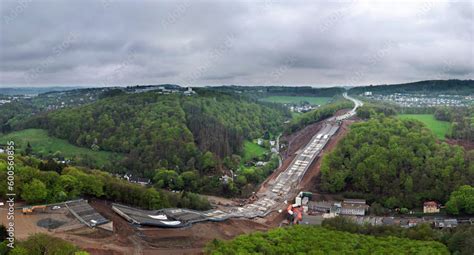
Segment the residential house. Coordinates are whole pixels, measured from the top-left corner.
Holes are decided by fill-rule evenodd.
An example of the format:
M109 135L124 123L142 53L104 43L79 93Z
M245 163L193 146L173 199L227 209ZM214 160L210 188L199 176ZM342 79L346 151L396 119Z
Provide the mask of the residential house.
M364 200L358 199L348 199L341 202L331 202L327 201L309 202L308 209L310 213L328 213L346 215L364 216L369 207Z
M124 177L127 181L131 183L136 183L145 186L151 184L151 180L149 179L137 177L133 177L132 174L125 174Z
M193 88L189 87L188 87L186 91L183 92L183 95L187 96L191 96L197 93L191 89Z
M458 223L457 219L447 219L437 218L435 219L434 220L434 226L437 228L453 228L457 227Z
M438 203L434 201L426 201L428 202L424 202L423 207L423 212L426 213L439 213L440 211L440 207Z
M230 180L233 180L233 178L229 176L226 174L224 175L220 178L219 178L222 182L223 183L227 184L227 182L228 184Z
M319 201L315 202L311 201L308 204L308 210L309 212L318 213L328 213L330 212L332 207L333 207L333 203L332 202L324 201Z
M361 199L347 199L343 201L340 214L345 215L355 215L364 216L369 207L366 203L366 201Z
M421 221L418 219L410 218L412 219L401 219L400 222L400 226L404 228L409 228L414 227Z

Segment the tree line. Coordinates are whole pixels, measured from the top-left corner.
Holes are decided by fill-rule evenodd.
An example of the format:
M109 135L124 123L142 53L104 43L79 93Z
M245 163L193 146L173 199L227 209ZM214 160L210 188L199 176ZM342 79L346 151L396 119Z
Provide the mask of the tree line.
M434 113L435 118L439 120L451 122L451 127L450 134L447 135L451 138L467 140L474 142L474 105L469 107L447 107L437 108Z
M41 161L32 157L27 157L17 156L15 164L15 193L29 204L53 203L60 202L86 196L100 198L139 207L146 209L156 209L172 207L183 207L193 209L203 210L210 209L210 205L207 200L191 192L183 192L175 193L131 183L106 172L75 167L64 167L59 173L55 171L46 171L38 169ZM6 180L7 172L7 162L5 156L0 156L0 177ZM7 186L6 182L1 182L0 189L2 199L7 193Z
M239 236L232 240L228 241L215 240L208 244L205 251L208 254L450 254L446 246L441 243L434 241L421 241L389 236L377 237L332 230L322 227L297 225L296 226L273 229L267 232L258 232Z
M353 108L353 105L352 101L344 99L340 99L332 103L324 105L312 111L307 112L300 115L293 119L289 124L285 132L291 133L301 129L309 125L330 117L332 116L339 110Z
M78 247L69 242L62 239L45 234L41 233L37 233L29 236L26 240L21 241L17 240L15 242L15 247L12 249L6 246L6 241L0 238L0 254L5 255L37 255L50 254L73 255L89 255L89 253L85 251L81 251ZM4 227L5 226L1 225L1 231L4 232Z
M376 226L369 224L359 225L351 219L346 217L337 217L329 219L324 219L322 223L322 227L332 230L342 231L357 234L369 235L377 237L385 237L392 236L400 238L406 238L414 240L427 241L436 241L445 244L452 254L470 255L474 249L474 226L466 225L461 225L453 229L435 229L427 224L422 224L409 228L405 228L394 225L388 225Z

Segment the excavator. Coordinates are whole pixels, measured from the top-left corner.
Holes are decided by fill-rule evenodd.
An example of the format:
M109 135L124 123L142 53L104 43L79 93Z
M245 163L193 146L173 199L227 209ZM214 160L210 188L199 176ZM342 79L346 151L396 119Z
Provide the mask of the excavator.
M291 204L287 207L288 219L290 223L291 224L295 224L295 225L302 221L302 217L304 210L303 206L304 207L312 197L312 193L310 192L301 192L296 196L295 200L295 204Z
M31 214L33 213L37 210L42 210L44 212L46 208L46 206L44 205L38 205L36 206L31 206L23 207L22 210L23 214Z

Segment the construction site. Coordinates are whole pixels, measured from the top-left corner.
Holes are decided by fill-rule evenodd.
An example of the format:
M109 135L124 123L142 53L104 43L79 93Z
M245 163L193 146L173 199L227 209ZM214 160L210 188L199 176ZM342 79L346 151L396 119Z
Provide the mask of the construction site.
M192 254L201 253L204 246L214 239L228 240L238 235L259 231L263 231L286 224L318 224L319 219L315 219L306 213L312 194L304 191L310 190L319 173L322 152L331 150L345 134L348 126L352 121L334 117L324 121L312 124L297 132L282 138L288 145L285 151L280 152L283 158L282 165L269 176L260 186L257 192L241 206L243 200L214 197L209 198L214 208L207 211L199 211L177 208L171 208L156 210L143 210L124 205L98 199L71 201L59 204L19 208L15 213L17 228L17 237L22 239L33 233L49 233L73 243L93 254ZM354 116L347 111L338 111L337 116ZM2 224L7 220L2 217Z

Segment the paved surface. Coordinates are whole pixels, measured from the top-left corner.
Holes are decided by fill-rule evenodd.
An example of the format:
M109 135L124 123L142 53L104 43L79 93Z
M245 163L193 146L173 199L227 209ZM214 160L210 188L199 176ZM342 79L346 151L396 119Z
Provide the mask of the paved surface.
M65 205L73 215L83 223L90 227L95 227L93 226L104 224L109 222L109 220L105 218L93 208L88 204L87 200L82 200L81 198L81 200L65 202Z
M140 211L140 216L145 216L145 219L140 217L134 218L132 213L123 212L133 208L125 208L121 212L132 218L132 222L145 225L151 220L160 223L152 225L170 225L171 221L176 226L182 226L201 221L222 221L231 218L248 218L263 217L274 211L284 208L287 201L292 201L298 191L295 189L300 182L310 165L319 154L328 142L332 136L336 133L340 126L340 121L354 116L358 107L362 106L362 102L351 97L344 93L344 97L354 102L355 106L352 110L345 114L337 117L332 117L325 121L323 127L311 140L304 148L297 152L298 154L288 167L278 175L275 179L268 183L268 188L256 194L258 199L252 203L239 207L232 207L220 210L216 209L202 212L184 209L166 209L155 211ZM167 220L156 220L156 215L166 215ZM116 208L120 208L119 204Z

